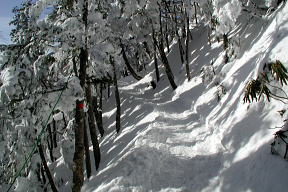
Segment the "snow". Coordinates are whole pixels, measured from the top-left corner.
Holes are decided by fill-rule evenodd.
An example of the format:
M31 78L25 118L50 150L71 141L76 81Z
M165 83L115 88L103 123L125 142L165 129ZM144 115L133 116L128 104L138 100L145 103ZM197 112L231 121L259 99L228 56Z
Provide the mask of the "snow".
M283 191L287 188L288 164L282 157L270 154L270 145L277 130L271 128L282 126L284 119L276 112L286 107L283 103L274 100L269 104L263 97L259 103L244 104L242 100L245 86L247 81L257 76L265 63L279 59L288 68L286 48L288 42L287 33L288 28L287 15L288 8L286 4L285 8L279 9L265 20L254 18L245 26L246 16L239 15L239 30L234 32L232 36L238 35L242 42L236 59L227 64L223 64L223 52L220 43L215 42L209 47L207 40L207 34L205 28L199 31L198 35L191 43L191 59L190 66L193 79L188 82L185 78L185 72L180 63L177 43L173 45L168 57L177 78L178 88L173 92L165 76L162 76L155 90L149 87L149 83L154 77L154 72L150 73L141 80L137 82L129 77L119 81L119 86L122 104L122 129L119 135L115 133L115 114L113 94L104 106L104 127L108 127L106 131L106 136L100 140L102 159L99 170L84 184L82 191L89 192L140 192L153 191L162 192L217 191L221 192L242 191L264 192L277 191ZM201 68L205 66L211 74L211 62L215 71L216 75L210 79L202 80ZM287 91L286 85L283 89Z
M210 46L207 40L208 26L198 25L192 32L193 39L190 45L190 67L192 79L187 82L185 68L181 63L177 41L174 42L168 55L178 88L173 91L164 72L164 67L160 65L161 78L154 90L149 83L155 79L153 63L147 66L147 75L137 82L131 76L118 80L121 99L121 131L117 135L115 129L115 100L112 87L112 95L104 101L103 108L105 135L99 140L102 157L98 173L92 166L92 176L85 180L82 192L209 192L213 191L218 192L260 192L285 191L287 187L287 172L288 164L283 158L286 149L281 144L275 147L279 155L272 155L270 145L274 139L275 127L281 127L288 114L284 113L283 118L277 111L286 109L286 105L276 99L269 103L263 97L258 103L244 104L243 99L244 89L248 81L256 78L263 69L264 64L272 61L279 60L288 68L287 44L288 40L288 5L279 8L270 14L262 18L241 14L239 1L220 0L216 6L222 7L221 12L217 13L221 21L218 32L226 33L232 29L228 36L239 47L235 47L235 54L230 62L225 65L223 58L225 54L222 44L213 39ZM73 156L74 146L73 138L74 134L73 118L68 123L58 147L54 151L58 159L49 165L50 170L54 177L55 182L61 192L71 191L72 181ZM83 97L83 91L77 78L63 78L59 86L68 81L68 89L63 90L63 96L56 108L67 114L75 109L75 100ZM9 95L17 91L15 87L18 79L13 72L14 68L7 68L1 72L0 77L3 86L0 99L4 101L9 99ZM30 180L36 175L30 174L27 178L23 177L18 177L15 191L21 191L36 190L37 185ZM39 0L35 8L31 10L36 16L40 16L46 6L52 5L58 1ZM71 18L64 21L64 29L74 28L78 36L82 33L76 18ZM127 1L126 10L128 15L146 4L137 4L132 1ZM29 128L28 122L24 119L15 126L20 135ZM111 52L115 51L113 46L98 43L99 48ZM63 112L52 115L56 121L63 120ZM60 93L50 94L48 100L55 100ZM46 116L49 107L44 105L41 112ZM39 74L39 63L35 62L35 74ZM0 160L3 160L2 150L2 142L0 142ZM99 59L99 63L103 62L98 52L94 55ZM282 130L287 130L288 125L287 120ZM93 158L92 146L90 148L91 158ZM284 85L283 89L287 92L288 88ZM59 53L58 59L64 56ZM40 159L33 159L34 163ZM278 139L277 143L284 142ZM92 65L98 66L98 62Z

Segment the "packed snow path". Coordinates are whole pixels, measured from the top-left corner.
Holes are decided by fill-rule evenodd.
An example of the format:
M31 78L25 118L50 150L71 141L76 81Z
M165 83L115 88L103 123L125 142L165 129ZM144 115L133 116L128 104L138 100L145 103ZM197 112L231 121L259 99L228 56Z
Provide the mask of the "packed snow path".
M242 47L236 60L224 66L222 59L221 44L214 43L211 47L203 43L207 37L204 33L192 43L192 56L198 55L196 65L195 60L191 61L191 67L194 72L193 79L189 82L185 81L185 75L181 66L173 69L177 78L184 77L177 80L179 87L173 92L164 76L162 77L155 90L148 86L153 75L152 71L139 82L126 78L119 82L122 100L122 129L119 134L115 134L115 107L111 103L113 96L109 100L109 105L104 106L104 125L107 130L105 137L100 140L102 159L100 169L90 180L85 183L82 191L108 192L196 192L200 191L205 192L217 191L226 192L237 192L248 191L256 192L287 191L288 163L280 157L271 155L270 146L275 130L270 128L282 125L283 120L277 112L284 107L282 102L243 104L242 100L244 87L246 82L257 75L262 64L270 60L279 59L288 67L287 46L288 42L287 33L282 33L288 29L288 6L276 11L269 21L261 21L256 19L244 27L240 25L234 34L240 34L242 39ZM217 76L208 84L202 83L199 73L202 66L208 65L213 61ZM214 86L216 81L225 88L225 93L218 101L219 86ZM174 62L173 58L178 59L175 46L169 55L170 61Z

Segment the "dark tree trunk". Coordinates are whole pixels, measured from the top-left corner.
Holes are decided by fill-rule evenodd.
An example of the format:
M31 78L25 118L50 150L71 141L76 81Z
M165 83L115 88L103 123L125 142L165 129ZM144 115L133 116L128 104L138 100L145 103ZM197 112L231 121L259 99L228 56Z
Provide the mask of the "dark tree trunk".
M90 157L89 142L87 130L86 118L85 116L84 127L84 140L85 154L85 158L86 168L87 178L90 178L91 174L91 164Z
M74 164L73 167L73 182L72 191L75 192L80 192L84 181L83 169L84 151L84 103L83 99L82 101L77 100L76 103L76 110L75 119L76 123L75 130L75 151L73 159Z
M186 14L186 8L184 8L184 5L182 1L181 12L181 14L183 18L182 23L182 31L183 33L182 38L186 39L187 31L186 32L186 27L185 22L186 24L185 20Z
M103 90L103 86L101 82L100 84L100 88L98 93L97 91L97 96L92 98L94 106L94 109L93 109L96 119L98 129L101 135L101 137L103 137L105 133L103 126L102 115L102 104ZM97 84L94 84L96 90L98 90L97 88ZM98 105L98 101L99 99L99 103Z
M110 58L110 62L113 68L113 73L114 77L113 78L115 89L115 96L117 108L116 113L116 131L118 134L121 128L121 108L120 97L118 87L116 71L114 60L114 59L111 55Z
M44 170L43 163L41 163L40 172L42 177L43 183L43 189L46 183L45 171ZM46 189L45 188L45 190L46 190Z
M156 79L158 83L160 79L160 77L158 64L157 55L157 47L156 43L157 41L155 35L154 27L152 27L153 32L152 33L153 41L154 41L153 45L154 49L154 63L155 69Z
M179 49L180 57L182 65L184 64L184 51L181 38L179 34L178 28L178 24L176 11L176 7L174 7L174 12L175 18L174 16L175 28L175 32L177 39Z
M229 61L228 50L228 42L229 44L228 35L227 34L223 34L223 47L225 52L224 61L226 63L230 62Z
M108 99L109 97L110 99L110 83L108 83L107 88Z
M198 3L194 2L194 6L195 14L195 20L196 24L198 24L197 15L197 4Z
M53 151L53 137L52 133L51 126L49 123L47 126L49 136L48 143L48 147L51 161L54 162Z
M186 73L188 81L192 80L191 79L189 65L189 39L190 35L189 24L190 24L189 22L189 18L187 12L185 12L186 14L186 23L187 21L186 31L187 35L186 36L186 61L185 63Z
M76 100L76 107L75 120L76 124L75 129L75 150L73 160L74 163L72 171L73 171L73 181L72 192L80 192L83 185L84 179L83 171L84 149L84 125L85 121L84 116L84 100ZM79 61L80 60L79 76L80 84L83 90L85 90L86 71L88 59L87 42L87 36L85 36L85 40L84 45L85 46L80 49ZM82 15L82 22L84 23L85 31L86 32L88 28L88 0L84 0L83 4Z
M67 123L64 112L62 112L64 124L64 128L66 129L67 127Z
M148 57L151 58L151 53L147 42L145 41L144 40L143 44L145 48L146 53L150 56Z
M99 107L98 113L99 111L99 124L101 128L103 131L103 135L104 135L103 120L103 101L102 103L103 97L103 83L100 83L100 94L99 101L99 105L98 109Z
M89 127L91 138L93 149L94 158L95 166L96 170L98 170L101 158L100 148L99 145L96 128L96 122L93 110L94 106L92 100L92 96L91 83L89 82L87 82L86 94L87 102L89 105L88 113Z
M76 77L78 77L77 67L76 62L76 60L74 56L72 60L73 65L73 69Z
M38 147L39 154L42 162L43 164L44 169L50 184L51 188L53 192L58 192L58 191L53 180L53 178L49 169L47 163L43 150L43 148L41 144L39 144Z
M165 71L166 73L171 86L173 89L174 91L177 87L177 86L174 80L174 77L171 69L168 60L164 51L163 42L160 42L159 47L158 47L163 64L165 67Z
M161 36L159 44L159 46L157 42L153 42L157 45L161 58L162 62L165 67L165 71L166 73L171 86L173 89L174 91L177 87L177 86L174 80L174 77L171 69L169 63L168 58L167 58L164 50L163 37L162 25L161 16L161 12L159 16L160 20L160 38Z
M124 44L121 43L122 53L122 57L123 55L124 62L127 68L133 77L137 80L141 80L143 78L140 76L135 72L128 59L125 51L125 47Z
M165 35L165 39L168 53L170 52L169 41L168 28L168 26L166 22L165 25L165 33L166 31Z
M56 147L57 149L57 127L55 119L53 117L53 139L54 145L53 143L55 149Z

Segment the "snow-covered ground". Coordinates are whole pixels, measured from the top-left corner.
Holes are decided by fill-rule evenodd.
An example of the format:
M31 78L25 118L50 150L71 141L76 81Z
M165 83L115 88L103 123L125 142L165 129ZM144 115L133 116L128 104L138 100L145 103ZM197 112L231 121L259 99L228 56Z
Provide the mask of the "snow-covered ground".
M274 100L269 103L264 99L257 103L243 104L243 95L245 86L248 80L255 79L265 63L278 59L288 68L288 4L273 13L266 19L241 17L238 27L233 31L232 36L239 37L240 49L237 54L237 58L228 64L223 64L223 53L221 43L214 42L210 47L207 41L207 30L200 27L198 31L193 34L194 39L191 43L191 61L190 65L193 79L189 82L185 79L185 69L181 66L176 43L172 48L169 57L178 86L174 92L163 75L155 90L147 86L154 76L153 72L145 76L141 81L137 82L130 78L120 79L120 93L122 97L122 129L120 133L116 134L114 121L115 117L114 96L110 97L104 108L104 125L107 134L100 141L102 159L99 171L86 181L82 190L86 192L191 192L198 191L209 192L213 191L230 192L250 191L255 192L270 192L287 191L288 164L283 158L270 154L270 144L273 139L273 134L279 129L270 129L281 126L286 115L282 118L277 111L288 108L284 103ZM200 71L203 66L211 66L212 62L216 74L213 79L203 82Z

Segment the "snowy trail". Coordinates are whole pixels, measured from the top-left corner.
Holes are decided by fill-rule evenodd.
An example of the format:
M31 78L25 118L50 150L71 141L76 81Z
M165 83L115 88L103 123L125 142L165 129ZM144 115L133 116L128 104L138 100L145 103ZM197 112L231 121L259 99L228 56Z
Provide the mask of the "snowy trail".
M246 82L257 75L262 64L277 57L284 63L288 63L288 57L283 46L288 40L280 31L288 28L287 15L288 5L283 9L278 10L270 21L262 21L254 19L244 28L239 27L238 33L244 40L238 58L227 64L223 64L221 44L217 43L208 46L205 30L199 30L201 34L191 45L191 67L193 78L190 82L186 82L184 68L178 64L179 54L175 44L168 56L177 78L178 88L173 92L163 75L155 90L148 86L154 74L151 72L138 82L128 78L119 81L120 94L122 98L122 129L119 135L115 134L115 109L112 98L104 110L104 126L108 128L106 136L100 140L101 145L102 159L99 172L92 177L83 187L83 192L194 192L200 191L205 192L258 192L285 191L287 187L288 163L281 158L270 154L270 144L275 130L269 128L281 125L282 120L276 111L284 108L281 102L272 102L268 104L261 102L248 105L242 103L243 93ZM199 72L202 66L210 65L212 61L217 75L211 83L203 83ZM225 88L225 93L218 99L219 86L215 86L215 82ZM275 31L275 27L281 29Z

